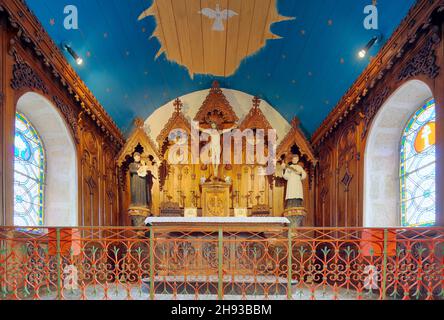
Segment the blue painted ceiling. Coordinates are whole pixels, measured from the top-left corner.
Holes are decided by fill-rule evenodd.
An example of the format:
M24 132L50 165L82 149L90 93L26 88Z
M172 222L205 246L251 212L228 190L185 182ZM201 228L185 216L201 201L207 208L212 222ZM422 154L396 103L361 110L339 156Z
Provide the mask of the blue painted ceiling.
M387 40L415 2L414 0L377 0L379 15L379 30L366 30L363 26L364 15L363 10L366 5L371 4L372 0L312 0L308 1L278 0L277 5L280 14L296 19L272 24L271 31L283 38L278 40L268 40L266 46L256 54L244 60L235 74L227 78L204 75L195 75L193 80L185 67L168 61L164 55L154 59L160 47L159 40L150 37L155 27L155 20L152 16L138 22L138 16L152 4L152 0L26 0L27 4L36 15L56 44L67 41L85 61L83 65L77 66L71 57L66 54L67 59L124 133L128 133L135 116L146 118L157 108L178 96L195 91L209 88L214 78L220 81L222 87L243 91L264 98L289 120L296 115L301 119L302 126L308 134L312 134L381 47L382 43L377 44L370 52L370 57L360 60L356 54L374 35L381 33ZM73 4L78 8L79 20L79 30L66 30L63 25L65 5Z

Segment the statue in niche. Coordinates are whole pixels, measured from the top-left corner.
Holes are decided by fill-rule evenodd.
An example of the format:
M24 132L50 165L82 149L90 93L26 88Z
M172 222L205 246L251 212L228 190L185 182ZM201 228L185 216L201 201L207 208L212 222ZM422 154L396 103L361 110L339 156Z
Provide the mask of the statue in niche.
M307 178L307 174L303 168L299 164L299 155L294 155L291 163L287 165L283 164L283 177L287 182L287 187L285 201L285 207L286 209L303 207L303 200L304 198L302 181Z
M152 195L151 191L152 189L154 176L152 174L146 160L142 159L140 153L135 152L133 156L134 161L129 165L130 179L131 202L129 212L133 226L144 226L144 220L150 213L150 208L152 200Z

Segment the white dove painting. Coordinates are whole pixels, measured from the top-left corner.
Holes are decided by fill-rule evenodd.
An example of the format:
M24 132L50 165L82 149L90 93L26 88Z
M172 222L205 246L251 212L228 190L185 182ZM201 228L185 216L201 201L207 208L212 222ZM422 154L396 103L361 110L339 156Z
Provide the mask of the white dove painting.
M238 15L237 13L232 10L226 9L225 9L221 11L220 9L220 5L216 3L216 9L214 10L210 8L203 8L199 13L211 19L215 20L213 24L212 30L217 31L223 31L225 30L223 22L225 20L227 20L232 17Z
M155 23L155 27L150 38L155 38L159 41L160 47L155 55L155 59L162 55L170 62L174 62L186 68L191 78L196 74L228 77L234 75L244 59L253 55L267 46L270 40L283 39L271 31L272 24L295 19L279 15L276 0L145 0L152 5L138 16L139 21L152 17Z

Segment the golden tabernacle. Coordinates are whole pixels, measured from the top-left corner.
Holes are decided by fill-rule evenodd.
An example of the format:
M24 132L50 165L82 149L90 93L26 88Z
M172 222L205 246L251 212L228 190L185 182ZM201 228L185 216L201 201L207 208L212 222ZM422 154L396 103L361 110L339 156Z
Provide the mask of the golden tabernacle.
M230 195L230 184L222 182L211 182L209 183L204 183L202 186L202 196L203 200L202 209L202 216L219 217L225 217L230 216L230 205L229 201Z

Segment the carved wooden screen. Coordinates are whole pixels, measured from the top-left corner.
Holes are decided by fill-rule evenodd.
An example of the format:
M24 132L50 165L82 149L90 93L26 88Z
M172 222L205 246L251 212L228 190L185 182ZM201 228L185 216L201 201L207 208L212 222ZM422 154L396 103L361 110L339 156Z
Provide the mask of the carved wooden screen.
M409 121L404 131L401 143L400 166L401 217L402 226L427 226L435 224L435 181L436 177L435 168L436 157L435 136L435 105L434 100L431 100L418 110Z

